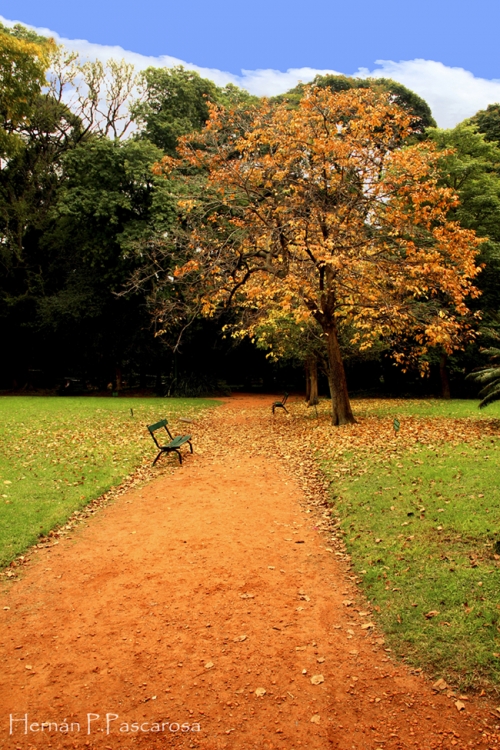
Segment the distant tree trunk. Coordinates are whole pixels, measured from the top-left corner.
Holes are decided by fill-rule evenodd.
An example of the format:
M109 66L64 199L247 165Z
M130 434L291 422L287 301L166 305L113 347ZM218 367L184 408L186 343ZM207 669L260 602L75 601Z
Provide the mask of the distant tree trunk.
M315 406L319 403L318 390L318 362L316 356L311 356L308 360L307 366L308 378L308 393L307 402L308 406Z
M441 395L443 399L451 399L451 393L449 377L447 366L447 355L444 351L441 355L439 367L440 372L441 386Z
M322 327L327 337L328 365L328 375L332 404L332 423L337 426L356 423L350 404L344 367L338 339L336 323L334 322Z
M306 388L305 399L306 403L308 403L310 398L311 389L310 374L310 363L308 358L305 363L305 370Z
M118 363L115 367L115 389L118 393L122 388L122 372L121 367Z

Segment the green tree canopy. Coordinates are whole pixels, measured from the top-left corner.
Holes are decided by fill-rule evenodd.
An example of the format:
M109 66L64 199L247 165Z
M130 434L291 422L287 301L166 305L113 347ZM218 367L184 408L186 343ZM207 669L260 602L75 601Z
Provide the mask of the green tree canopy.
M487 141L494 141L498 144L500 144L500 104L496 103L490 105L484 110L480 110L470 119L470 123L476 125L479 131L484 134Z
M19 126L24 126L34 113L36 101L46 80L45 75L56 46L53 40L40 36L20 25L16 25L11 30L0 23L0 158L10 157L21 143L17 133Z

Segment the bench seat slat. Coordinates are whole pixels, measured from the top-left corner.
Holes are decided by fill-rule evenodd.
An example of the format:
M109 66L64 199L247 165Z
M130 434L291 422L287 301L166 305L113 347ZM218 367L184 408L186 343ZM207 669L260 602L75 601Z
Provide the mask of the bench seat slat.
M186 435L182 436L176 436L168 445L163 447L178 447L180 446L191 439L191 435Z

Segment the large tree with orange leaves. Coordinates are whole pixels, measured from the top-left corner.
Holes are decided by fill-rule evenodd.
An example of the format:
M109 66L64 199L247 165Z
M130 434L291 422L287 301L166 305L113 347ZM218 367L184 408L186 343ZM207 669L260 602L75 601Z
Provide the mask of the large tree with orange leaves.
M252 108L226 110L214 106L205 130L180 140L179 159L166 158L156 169L186 181L185 196L180 203L192 257L175 271L177 278L195 278L200 284L193 288L207 314L233 300L256 314L288 311L299 322L314 318L323 330L328 353L334 425L353 422L339 340L339 327L345 324L360 347L369 347L375 340L390 339L399 362L421 355L430 346L440 345L449 352L461 345L467 327L467 297L477 294L472 282L478 271L475 261L479 241L474 234L446 217L458 200L452 190L437 186L437 153L430 143L411 143L412 117L393 103L389 96L364 89L336 93L311 86L296 109L266 102ZM204 184L198 192L189 187Z

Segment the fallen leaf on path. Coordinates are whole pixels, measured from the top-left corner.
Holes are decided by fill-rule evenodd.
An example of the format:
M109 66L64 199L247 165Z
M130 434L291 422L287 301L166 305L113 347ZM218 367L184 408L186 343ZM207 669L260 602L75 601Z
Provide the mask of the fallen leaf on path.
M262 687L258 687L255 691L255 695L258 697L263 697L266 693L266 689Z
M241 635L236 637L232 640L235 642L242 642L246 640L247 638L247 636L245 635Z
M455 702L455 706L459 712L460 711L465 710L465 705L462 701L458 700Z
M214 663L212 662L208 662L204 665L206 670L212 669L214 667Z
M310 680L313 685L318 685L324 682L324 677L321 673L317 675L313 675Z
M448 686L446 682L443 678L440 678L432 685L433 689L438 690L444 690L448 688Z
M255 596L254 594L246 593L242 593L244 594L240 594L240 598L245 599L251 599L255 598Z
M311 717L311 723L319 724L320 722L320 715L318 714L316 714Z

